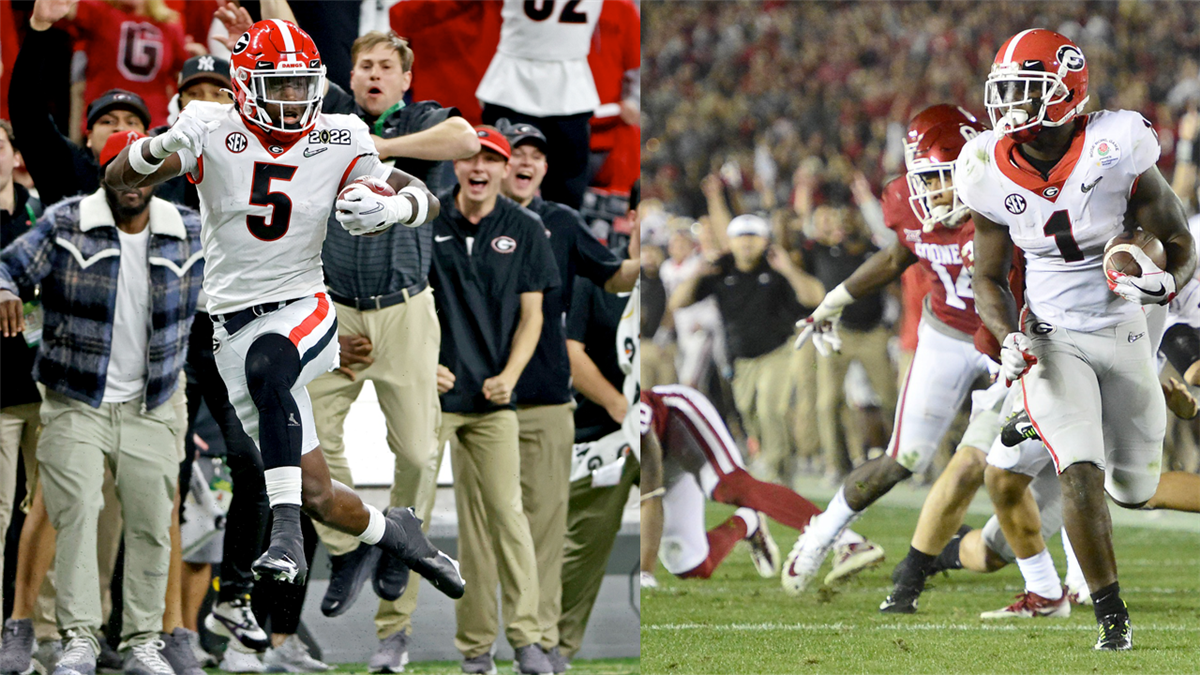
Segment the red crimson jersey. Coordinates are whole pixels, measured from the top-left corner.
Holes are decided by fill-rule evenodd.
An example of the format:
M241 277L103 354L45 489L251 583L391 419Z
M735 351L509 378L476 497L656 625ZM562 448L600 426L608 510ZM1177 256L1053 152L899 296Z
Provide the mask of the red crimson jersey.
M136 15L99 0L80 0L75 18L63 25L78 43L83 43L88 58L84 96L85 103L93 101L108 89L119 88L136 93L144 100L151 116L151 128L167 124L168 104L176 89L177 76L187 58L183 30L179 23L162 23L144 15Z
M640 67L640 16L632 0L605 0L599 19L588 60L601 104L619 103L622 97L623 81L626 72ZM590 147L594 153L609 152L608 157L591 181L593 186L627 194L640 174L640 128L626 123L618 116L592 117Z
M905 177L897 177L885 187L882 203L885 222L897 235L900 243L916 255L931 284L930 303L935 316L945 324L968 335L973 335L980 323L975 310L970 272L964 270L960 247L973 239L974 227L970 221L957 228L935 227L932 232L924 232L909 203L910 192Z

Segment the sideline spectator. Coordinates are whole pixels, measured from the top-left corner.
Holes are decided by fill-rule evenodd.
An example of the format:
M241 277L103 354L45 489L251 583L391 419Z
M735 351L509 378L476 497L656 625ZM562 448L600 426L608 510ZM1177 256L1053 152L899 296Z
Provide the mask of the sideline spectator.
M58 667L93 673L100 649L96 635L101 625L96 548L104 469L107 464L117 478L117 497L122 503L127 537L122 650L127 650L124 669L166 675L174 673L159 652L171 542L169 531L178 467L175 437L181 431L173 400L184 397L177 385L202 277L199 215L150 196L151 188L116 191L106 186L93 194L56 205L34 228L0 253L0 307L6 335L22 329L21 302L15 291L51 276L54 282L44 286L46 324L58 328L43 341L34 375L47 389L41 415L46 425L39 442L38 455L47 511L57 531L58 622L66 643ZM100 157L103 165L142 133L128 132L109 138ZM105 309L100 317L67 314L98 303ZM94 262L84 268L79 251L90 251Z
M431 275L442 333L438 380L442 411L439 448L453 437L458 441L452 445L455 500L458 516L462 572L465 578L487 578L480 555L488 536L497 555L507 637L515 652L518 673L549 673L552 667L539 643L543 639L538 619L539 588L537 563L529 523L523 511L517 417L513 392L536 347L541 333L543 293L559 285L559 276L544 226L536 216L499 194L511 154L508 140L493 126L476 127L482 149L476 156L454 162L459 185L438 197L444 209L434 223L435 250ZM487 673L495 670L492 654L497 616L495 585L468 583L465 596L456 604L457 628L455 644L464 657L463 673ZM482 501L482 510L467 507L474 498Z
M428 275L433 255L433 227L394 227L374 237L352 237L331 215L322 255L327 285L338 312L341 369L320 376L307 387L314 403L315 427L333 479L354 486L345 450L343 426L346 415L368 380L373 384L387 427L388 446L396 459L389 504L397 507L413 505L427 532L436 490L437 441L440 412L436 386L437 360L442 337ZM405 40L392 33L372 32L357 38L352 49L351 96L331 85L324 112L356 114L372 128L379 156L424 182L436 194L444 161L473 156L481 148L473 128L452 108L444 108L430 100L405 105L403 98L413 78L414 54ZM338 616L349 609L368 573L362 568L369 565L380 601L375 623L380 644L368 663L372 671L400 672L407 659L419 584L408 584L408 568L390 556L381 560L376 548L363 545L355 538L318 524L315 529L331 553L332 576L320 609L326 616Z

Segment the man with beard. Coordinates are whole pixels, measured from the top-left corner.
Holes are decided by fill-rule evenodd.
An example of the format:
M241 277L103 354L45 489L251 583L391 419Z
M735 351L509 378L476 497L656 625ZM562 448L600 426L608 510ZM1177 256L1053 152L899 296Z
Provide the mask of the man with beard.
M173 671L159 653L165 644L160 640L171 545L169 532L179 459L175 440L179 424L173 403L183 395L178 383L203 274L199 217L194 211L151 197L152 187L115 190L106 185L88 196L68 198L49 210L36 226L0 252L0 334L13 335L25 328L18 288L41 284L46 327L32 375L47 388L41 411L45 426L37 449L46 510L57 531L57 617L65 645L55 673L94 674L102 618L97 565L97 523L103 503L102 488L106 463L116 478L116 493L125 517L126 546L122 651L126 651L124 672L151 675L170 675ZM134 130L110 135L100 155L101 167L142 135Z

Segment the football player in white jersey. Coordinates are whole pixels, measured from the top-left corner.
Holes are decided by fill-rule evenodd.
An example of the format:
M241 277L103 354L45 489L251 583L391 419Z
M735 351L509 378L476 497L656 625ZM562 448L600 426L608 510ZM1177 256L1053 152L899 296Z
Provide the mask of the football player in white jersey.
M975 225L975 292L978 315L1001 344L1002 376L1022 387L1028 414L1051 455L1062 485L1064 522L1090 588L1100 632L1095 649L1124 650L1132 647L1128 609L1120 598L1105 492L1125 508L1140 508L1154 495L1158 481L1167 412L1158 386L1145 312L1169 301L1195 274L1196 253L1182 206L1156 167L1159 142L1149 122L1133 111L1082 113L1087 100L1088 66L1080 47L1055 32L1038 29L1020 32L1002 45L987 80L985 102L994 127L965 146L954 169L959 198L971 209ZM1140 249L1133 253L1143 270L1140 277L1103 272L1104 245L1115 236L1138 225L1162 241L1167 257L1166 269L1157 268ZM1007 279L1014 246L1022 248L1026 261L1026 290L1021 321Z
M267 574L288 582L303 583L307 571L299 519L301 508L313 518L395 555L449 596L461 597L464 586L455 561L431 545L412 510L393 508L384 516L344 485L332 481L317 442L310 401L303 385L338 365L337 317L324 289L320 257L329 210L336 203L338 221L353 234L372 234L398 223L415 228L437 217L440 205L419 180L381 164L366 126L356 116L320 114L326 72L311 37L287 21L268 20L254 24L238 41L229 60L236 104L192 102L167 133L128 146L109 167L105 180L116 186L147 186L184 173L199 189L206 270L204 286L214 324L215 357L236 412L263 455L266 486L274 517L269 548L252 566L256 575ZM386 197L353 180L364 177L387 182L398 194Z

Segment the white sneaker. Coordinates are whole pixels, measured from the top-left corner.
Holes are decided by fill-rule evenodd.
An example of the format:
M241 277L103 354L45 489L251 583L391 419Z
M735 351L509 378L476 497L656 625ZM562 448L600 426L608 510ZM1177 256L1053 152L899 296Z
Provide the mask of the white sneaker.
M757 527L754 533L747 536L746 540L750 546L752 561L760 576L764 578L771 578L780 573L780 550L771 536L767 527L767 519L762 513L751 511L752 517L757 518Z
M822 542L817 540L816 536L811 533L811 528L806 528L804 532L797 540L784 565L781 582L785 593L795 596L801 594L805 590L821 568L832 547L833 541Z
M1066 595L1072 604L1079 605L1091 606L1093 603L1086 580L1082 579L1074 579L1068 578L1065 585L1066 591Z
M323 672L330 671L332 667L312 657L298 635L293 634L287 637L283 643L277 648L268 648L263 658L263 663L267 672L308 673Z
M1017 595L1014 603L1002 609L981 613L979 618L988 619L1021 618L1056 617L1070 617L1071 605L1065 592L1058 600L1052 600L1031 592L1026 591Z
M884 560L885 553L882 547L867 540L860 543L852 543L836 547L834 551L834 560L832 570L824 577L824 584L829 585L849 578L865 569L876 566Z
M231 641L218 667L219 670L231 673L261 673L267 669L254 653L243 651L241 646L236 641Z
M643 589L657 589L658 585L654 576L651 572L642 571L640 574L640 587Z
M270 639L258 624L252 611L248 595L230 601L215 604L211 612L205 619L205 627L216 635L232 638L231 643L237 642L253 653L270 648Z

